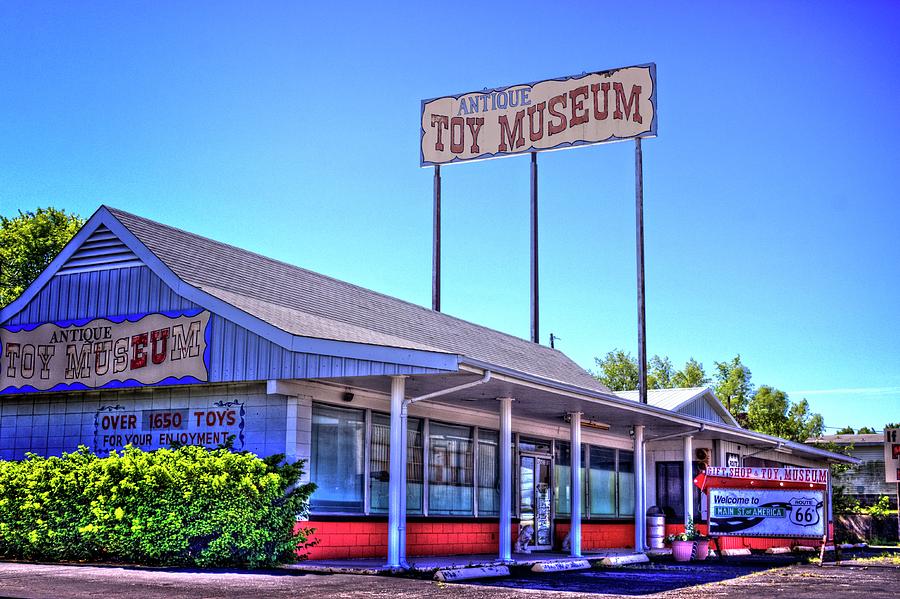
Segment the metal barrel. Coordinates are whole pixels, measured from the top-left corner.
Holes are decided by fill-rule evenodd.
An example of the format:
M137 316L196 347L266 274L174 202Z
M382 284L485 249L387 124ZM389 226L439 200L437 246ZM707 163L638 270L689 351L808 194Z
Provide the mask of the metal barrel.
M662 549L664 546L665 530L665 515L659 514L647 515L647 526L648 544L651 549Z

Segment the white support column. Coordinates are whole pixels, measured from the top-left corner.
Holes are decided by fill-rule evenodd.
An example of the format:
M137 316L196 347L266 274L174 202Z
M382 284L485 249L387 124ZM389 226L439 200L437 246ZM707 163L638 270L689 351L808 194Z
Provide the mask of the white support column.
M407 538L406 530L407 526L408 467L408 416L407 407L403 406L401 413L401 459L400 478L402 485L400 496L400 523L399 527L400 557L400 565L405 568L408 567L406 550Z
M683 462L684 494L684 518L685 526L687 526L688 520L692 519L694 511L693 500L693 477L692 473L693 467L692 435L688 435L683 438Z
M401 515L401 497L405 490L405 482L401 477L401 470L403 470L402 449L405 444L402 440L402 434L401 411L405 393L405 376L392 376L391 381L390 443L389 468L388 560L387 567L392 568L398 568L402 566L400 541L402 524Z
M499 559L503 562L511 562L512 543L511 539L512 497L512 454L511 450L512 438L511 411L513 398L500 398L500 432L499 436L500 486L499 535Z
M643 552L646 541L646 535L645 531L646 521L646 508L644 505L644 479L645 469L644 446L644 425L634 425L634 450L633 454L634 458L635 510L634 518L635 522L635 552Z
M582 511L581 468L581 412L571 412L570 417L570 438L571 447L570 451L571 463L571 508L570 541L571 549L569 554L573 557L582 557L582 538L581 529Z

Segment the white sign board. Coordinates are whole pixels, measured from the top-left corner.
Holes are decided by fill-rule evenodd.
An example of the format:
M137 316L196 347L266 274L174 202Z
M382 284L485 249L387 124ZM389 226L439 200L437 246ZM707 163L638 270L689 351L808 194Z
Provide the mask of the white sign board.
M465 93L423 101L420 116L420 165L425 166L499 157L537 151L559 149L656 135L656 64L648 64Z
M896 483L900 482L900 429L885 429L885 443L884 450L886 482L891 483Z
M759 536L763 537L820 538L824 536L824 492L820 490L744 489L715 488L709 490L709 535L714 536Z
M208 379L208 340L210 315L209 311L189 310L184 311L133 315L114 317L0 327L0 393L102 389L161 384L205 383Z
M790 467L785 468L763 467L720 467L708 466L705 471L706 478L716 477L766 481L808 483L822 485L828 484L829 469L798 468Z

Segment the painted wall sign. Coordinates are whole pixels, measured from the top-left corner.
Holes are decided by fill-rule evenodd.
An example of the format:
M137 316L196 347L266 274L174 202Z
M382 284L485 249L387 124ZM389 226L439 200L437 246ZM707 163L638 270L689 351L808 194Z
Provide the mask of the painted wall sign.
M785 490L779 489L739 489L715 488L709 490L709 535L714 536L752 536L806 538L821 538L824 533L824 491L808 489Z
M611 142L640 137L654 137L657 129L656 78L655 63L541 81L426 100L422 101L420 127L420 164L424 166L507 156L526 152L567 148L582 145Z
M885 441L884 450L886 482L891 483L896 483L900 482L900 429L885 429Z
M215 447L225 444L232 435L234 449L243 450L245 442L245 411L243 402L233 401L218 401L208 408L129 410L121 405L106 405L97 410L94 420L94 451L106 451L122 448L129 444L144 449L166 448L175 445L196 445Z
M37 324L0 327L0 393L97 389L166 384L200 383L208 381L210 318L209 311L191 310Z
M742 467L720 467L708 466L705 472L706 478L729 478L766 481L808 483L820 485L825 485L828 481L829 469L795 468Z

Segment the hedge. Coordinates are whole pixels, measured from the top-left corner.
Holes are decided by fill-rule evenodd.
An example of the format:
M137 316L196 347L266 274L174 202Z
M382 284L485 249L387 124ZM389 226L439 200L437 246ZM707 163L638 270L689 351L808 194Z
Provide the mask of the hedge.
M283 464L283 456L262 459L250 453L190 446L146 451L130 446L101 458L82 446L75 452L56 457L42 457L31 453L22 461L0 461L0 557L44 561L107 561L160 565L265 567L296 559L297 552L308 546L309 529L295 530L296 516L305 515L314 484L299 484L303 463Z

